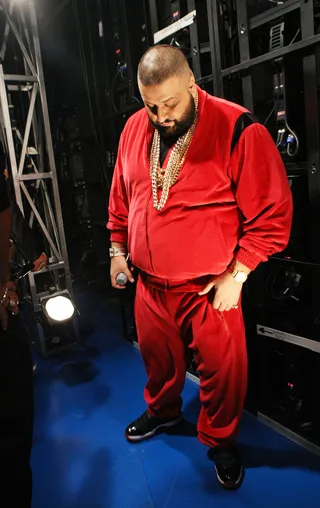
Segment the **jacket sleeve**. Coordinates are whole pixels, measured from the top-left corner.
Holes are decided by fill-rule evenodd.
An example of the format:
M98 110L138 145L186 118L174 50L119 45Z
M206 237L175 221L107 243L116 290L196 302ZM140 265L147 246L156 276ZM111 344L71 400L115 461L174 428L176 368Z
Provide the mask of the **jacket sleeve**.
M251 270L255 269L260 262L267 261L270 256L285 249L288 243L291 229L293 207L291 190L287 178L285 168L277 148L271 136L266 128L260 124L255 123L245 129L236 146L230 160L229 173L234 183L235 197L242 216L242 233L239 239L235 258Z
M128 199L124 182L123 175L123 133L120 139L117 159L114 171L110 194L108 212L109 210L109 219L107 225L107 227L111 232L110 238L112 242L116 242L124 244L127 244L128 236Z

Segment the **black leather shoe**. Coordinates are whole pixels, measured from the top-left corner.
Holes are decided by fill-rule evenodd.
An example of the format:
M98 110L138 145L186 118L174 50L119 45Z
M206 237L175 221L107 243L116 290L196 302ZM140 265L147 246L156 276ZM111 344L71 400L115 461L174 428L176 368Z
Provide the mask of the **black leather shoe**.
M235 489L239 488L243 480L244 476L244 471L238 451L235 447L229 448L218 447L212 449L211 452L212 457L215 463L215 468L218 481L221 486L226 489Z
M181 414L178 418L172 419L158 419L151 416L147 410L136 420L127 427L125 432L126 438L130 441L137 442L152 437L159 429L167 427L171 427L176 425L180 423L182 419Z

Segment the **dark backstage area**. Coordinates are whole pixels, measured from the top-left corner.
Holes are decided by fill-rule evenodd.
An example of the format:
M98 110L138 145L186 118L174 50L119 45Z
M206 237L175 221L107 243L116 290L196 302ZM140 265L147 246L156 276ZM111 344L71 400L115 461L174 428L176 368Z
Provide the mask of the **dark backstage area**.
M0 507L13 508L320 508L320 0L0 0L0 370Z

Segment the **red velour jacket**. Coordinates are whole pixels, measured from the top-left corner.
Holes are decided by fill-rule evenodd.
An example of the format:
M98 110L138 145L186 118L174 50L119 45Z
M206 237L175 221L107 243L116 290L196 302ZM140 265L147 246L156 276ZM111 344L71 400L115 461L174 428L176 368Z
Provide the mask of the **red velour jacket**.
M254 123L245 129L230 157L231 141L236 120L247 110L233 103L213 97L199 89L199 120L183 166L175 184L171 187L166 205L160 212L155 210L153 203L149 163L149 153L153 131L145 108L129 118L121 136L109 203L109 220L107 226L111 233L111 241L127 244L133 265L147 273L171 280L187 280L207 275L217 275L224 272L234 257L252 270L262 261L285 248L289 239L292 217L292 197L282 160L269 132L260 123ZM169 156L169 152L164 163L165 168Z

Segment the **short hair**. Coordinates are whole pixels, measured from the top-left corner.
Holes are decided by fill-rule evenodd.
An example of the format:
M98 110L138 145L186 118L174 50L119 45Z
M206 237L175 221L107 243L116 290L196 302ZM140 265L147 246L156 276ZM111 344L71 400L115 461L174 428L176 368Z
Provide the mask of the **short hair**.
M138 79L143 86L159 85L169 78L176 76L181 76L190 72L190 68L187 59L181 50L176 47L169 45L157 45L150 48L141 58L138 68Z

